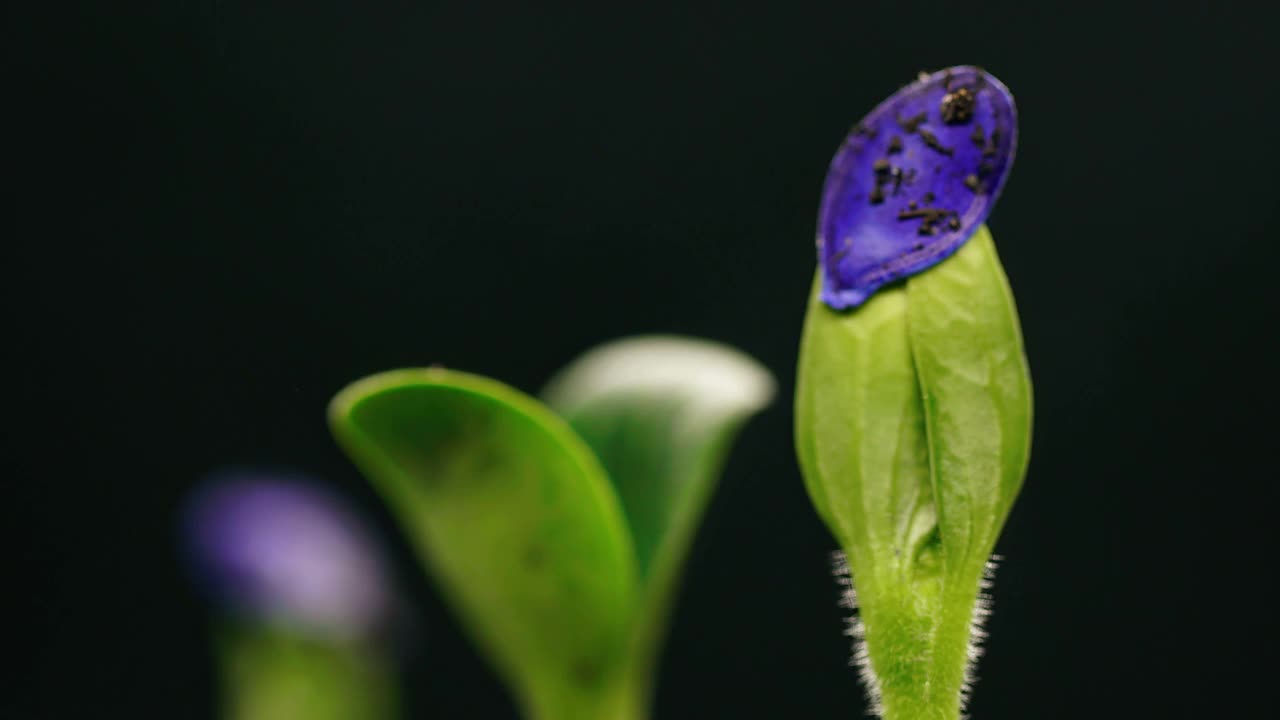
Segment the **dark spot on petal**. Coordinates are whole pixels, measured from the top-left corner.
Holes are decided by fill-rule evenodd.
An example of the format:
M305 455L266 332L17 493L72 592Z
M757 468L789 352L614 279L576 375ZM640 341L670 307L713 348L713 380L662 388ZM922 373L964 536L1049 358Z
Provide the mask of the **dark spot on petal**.
M900 117L896 118L896 121L903 131L909 134L916 132L918 127L926 120L926 113L922 112L912 117L904 120Z
M941 112L944 122L948 124L957 124L965 122L971 119L975 104L975 95L967 88L960 88L954 91L947 92L941 100ZM949 81L946 87L949 91Z
M951 211L941 209L926 208L922 209L912 209L905 211L900 211L897 217L900 220L916 219L919 218L931 223L936 222L947 215L952 214Z
M900 153L903 149L902 137L896 135L892 137L886 152L891 153Z
M900 211L896 218L900 221L919 219L921 223L917 230L918 235L929 236L936 234L936 225L949 216L956 216L953 211L932 208L918 209L913 202L908 210Z
M953 155L953 149L949 147L944 146L933 133L924 129L919 129L919 135L928 147L942 154L949 156Z
M991 133L989 144L983 150L982 157L989 157L994 156L997 152L997 145L998 145L1001 132L1000 128L997 126Z
M972 133L970 134L970 138L974 145L981 148L985 145L985 131L979 123L975 123Z
M887 158L880 158L875 161L873 165L873 171L878 175L882 175L887 174L890 170L890 164Z
M965 177L963 182L965 186L972 191L978 192L980 187L980 181L976 174L970 174Z

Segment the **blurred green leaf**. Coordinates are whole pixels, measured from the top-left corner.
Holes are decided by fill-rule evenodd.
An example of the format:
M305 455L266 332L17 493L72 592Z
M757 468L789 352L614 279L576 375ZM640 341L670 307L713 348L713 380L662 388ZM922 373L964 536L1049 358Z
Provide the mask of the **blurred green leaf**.
M222 687L222 717L228 720L391 720L399 716L394 671L384 652L369 643L322 638L263 623L226 623L217 633L217 645Z
M331 404L330 422L341 445L384 495L474 638L518 694L527 716L546 719L623 720L646 716L653 668L679 572L736 430L771 399L774 381L762 367L737 351L710 342L656 336L623 340L591 351L552 380L546 397L574 427L539 403L496 381L438 369L393 371L361 380L341 392ZM612 474L607 476L592 448Z
M638 584L632 544L616 498L596 458L565 422L534 400L493 380L440 369L390 371L358 381L336 396L329 411L332 428L341 445L383 494L473 637L517 693L528 717L553 719L614 717L622 687L619 673Z
M873 702L888 720L957 719L971 676L975 629L986 610L978 595L988 559L1025 473L1030 438L1031 386L1014 303L988 231L983 226L955 255L931 269L877 293L867 304L851 312L834 312L820 302L815 284L807 315L798 371L796 403L796 447L812 501L845 552L861 610L854 635L865 635L865 651L857 655Z
M618 494L632 532L642 588L633 634L631 665L636 692L647 695L656 654L662 639L679 573L734 438L744 422L768 404L774 393L774 381L766 369L740 351L717 343L677 337L655 336L624 339L595 348L567 367L549 383L543 394L549 404L568 420L600 457Z

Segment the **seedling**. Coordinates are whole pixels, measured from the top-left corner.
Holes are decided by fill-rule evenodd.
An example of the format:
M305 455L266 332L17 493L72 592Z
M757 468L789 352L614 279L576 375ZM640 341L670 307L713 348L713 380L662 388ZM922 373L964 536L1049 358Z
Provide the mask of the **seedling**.
M1021 485L1029 456L1032 402L1030 381L1013 297L984 222L1002 188L1015 154L1016 114L1011 94L998 80L975 67L959 67L920 78L885 101L858 124L871 132L848 138L830 165L818 221L819 266L808 308L798 367L795 439L810 499L842 549L835 566L843 580L841 604L857 612L846 631L855 639L854 656L874 712L889 720L955 720L972 685L989 602L982 590L990 583L994 545ZM900 162L921 176L927 210L867 201L868 187L880 187L876 162L889 149L876 139L878 129L906 131Z

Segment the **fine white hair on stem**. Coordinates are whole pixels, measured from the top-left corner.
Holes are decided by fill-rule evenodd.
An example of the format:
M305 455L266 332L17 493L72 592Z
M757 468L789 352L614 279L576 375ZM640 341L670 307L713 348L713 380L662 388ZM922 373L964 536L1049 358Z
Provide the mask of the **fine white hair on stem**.
M840 551L833 551L831 558L832 572L840 588L839 606L848 610L850 614L845 620L846 625L844 634L853 640L853 654L850 660L850 666L857 667L860 679L866 692L870 714L880 718L883 714L879 681L874 671L865 640L866 629L858 612L858 602L851 571L845 554Z
M981 644L988 634L984 627L985 622L992 612L993 598L987 591L991 589L994 583L995 572L1003 557L994 553L985 564L979 584L979 592L975 602L970 622L969 642L967 648L967 657L960 694L961 710L966 707L976 679L976 663L984 651Z

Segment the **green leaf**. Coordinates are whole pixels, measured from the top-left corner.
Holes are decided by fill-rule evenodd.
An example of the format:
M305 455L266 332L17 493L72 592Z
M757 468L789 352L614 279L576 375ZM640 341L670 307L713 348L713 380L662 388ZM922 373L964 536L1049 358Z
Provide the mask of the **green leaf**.
M840 314L820 302L815 283L807 315L798 371L796 406L796 448L812 502L846 554L861 613L853 631L866 642L858 657L872 701L888 720L952 720L959 716L968 683L975 628L986 609L978 597L987 561L1025 473L1030 437L1030 383L1013 300L988 231L983 226L953 257L905 282L883 289L859 309Z
M745 355L716 343L654 336L620 341L589 352L550 382L546 396L581 435L541 404L491 380L437 369L397 371L361 380L338 394L331 407L331 424L342 446L382 492L476 640L520 697L527 716L545 718L638 718L646 715L654 665L681 566L737 429L772 398L774 383L767 371ZM606 476L591 448L611 472Z
M592 350L563 370L543 392L548 403L570 422L602 460L617 491L633 535L642 588L638 614L633 631L632 667L634 691L647 698L654 659L661 642L679 574L734 437L746 420L770 403L776 385L767 370L745 354L718 343L674 337L655 336L624 339Z
M341 445L382 493L473 638L515 690L527 716L551 719L611 717L622 687L620 679L638 580L631 540L615 496L596 458L565 422L536 401L500 383L467 374L437 369L389 371L354 383L336 396L330 408L330 424Z
M320 638L268 624L250 623L226 623L216 635L221 685L221 716L227 720L391 720L399 716L394 669L385 654L371 643Z

